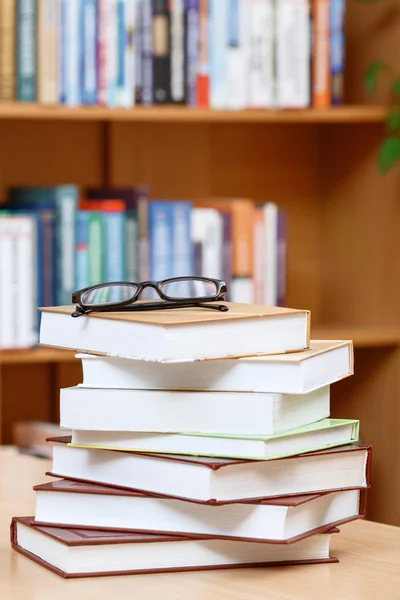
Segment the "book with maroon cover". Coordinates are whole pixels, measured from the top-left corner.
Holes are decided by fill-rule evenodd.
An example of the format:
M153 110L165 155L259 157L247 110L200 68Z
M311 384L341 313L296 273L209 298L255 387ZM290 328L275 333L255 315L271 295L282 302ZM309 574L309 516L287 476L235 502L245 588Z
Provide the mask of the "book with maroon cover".
M139 533L114 532L95 530L67 529L34 525L33 517L13 517L11 524L11 545L13 549L64 578L180 571L272 566L338 562L336 558L331 558L329 552L330 532L309 537L294 544L279 545L253 542L203 538L199 539L185 537Z
M154 454L142 452L92 449L70 446L70 436L47 440L54 442L52 476L68 479L143 491L147 493L215 504L243 500L267 498L369 487L371 448L352 445L286 458L271 460L247 460L208 458L183 455Z
M160 534L208 537L270 543L292 543L365 515L366 490L348 490L323 494L313 494L261 500L251 502L247 501L216 506L146 494L138 492L65 480L61 480L35 486L36 498L35 524L58 527L129 531L143 531Z

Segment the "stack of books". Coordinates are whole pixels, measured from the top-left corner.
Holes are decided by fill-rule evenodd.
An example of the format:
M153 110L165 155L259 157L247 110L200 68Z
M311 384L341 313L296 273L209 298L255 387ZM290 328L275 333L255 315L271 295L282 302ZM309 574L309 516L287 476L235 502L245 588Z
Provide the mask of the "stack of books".
M228 303L229 311L223 313L199 308L131 313L96 313L80 318L71 318L72 307L46 308L42 314L41 344L80 350L83 367L83 385L61 391L61 427L72 430L72 436L54 438L52 476L59 480L36 486L36 516L15 518L12 523L12 546L19 552L64 577L75 577L152 572L331 562L330 540L339 525L364 516L366 489L369 485L370 448L358 445L358 421L330 419L330 384L353 373L353 349L350 341L310 341L310 315L309 311Z

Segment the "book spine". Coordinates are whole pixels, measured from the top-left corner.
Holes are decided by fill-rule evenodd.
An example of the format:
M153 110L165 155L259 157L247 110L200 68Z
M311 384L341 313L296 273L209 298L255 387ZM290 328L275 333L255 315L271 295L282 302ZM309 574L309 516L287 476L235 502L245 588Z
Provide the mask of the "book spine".
M229 0L210 0L210 9L209 34L210 40L209 44L210 56L210 104L213 109L226 109L228 101L228 88L227 84L228 66L228 14Z
M71 303L71 297L74 290L75 276L75 222L78 200L78 189L72 185L65 185L55 188L56 206L56 215L57 237L58 250L57 254L58 258L57 271L58 276L57 289L57 303L61 305L67 305Z
M67 33L67 0L59 0L59 22L58 26L59 30L58 49L58 60L59 82L58 99L61 104L66 104L67 74L67 49L66 45Z
M197 81L196 85L197 91L197 105L201 107L209 107L210 103L210 77L209 54L209 0L199 0L199 60L197 74Z
M286 293L287 249L287 214L282 210L278 208L277 223L277 305L282 307L286 306Z
M135 100L135 47L134 43L135 21L135 3L131 0L119 0L118 5L118 29L119 33L118 40L118 58L117 81L117 105L124 108L130 108L134 106Z
M150 202L149 230L150 228L150 279L157 281L171 277L173 272L172 253L173 220L172 205L170 202L155 202Z
M56 279L55 275L56 271L56 217L55 210L40 210L40 233L42 244L42 251L40 260L42 271L41 281L42 295L41 306L54 306L56 302L55 291L56 283Z
M309 64L310 42L310 25L308 0L277 0L276 15L276 39L277 105L281 108L304 108L310 106L310 73Z
M187 0L185 16L186 46L186 92L187 104L190 106L196 106L198 93L197 86L197 75L199 60L199 0Z
M114 108L117 104L117 81L118 59L118 0L108 0L108 10L107 37L107 105Z
M345 31L344 26L346 5L344 0L331 0L330 21L330 69L331 91L331 104L336 105L343 104L344 98L344 80L345 58Z
M70 106L77 106L81 103L80 92L80 32L79 21L80 17L79 0L68 0L65 4L65 35L64 42L65 62L65 103Z
M276 306L278 302L277 280L278 250L277 246L278 234L278 207L273 203L266 203L264 207L265 239L266 250L265 255L265 273L264 280L265 284L264 299L264 304L271 306Z
M15 0L2 0L0 3L0 100L13 100L15 96L15 6Z
M59 99L58 69L59 65L58 51L59 9L59 3L52 0L38 0L38 101L43 104L56 104Z
M89 211L78 211L76 219L76 240L75 263L75 289L81 289L89 286L90 282L89 273L90 273L89 266L89 225L90 215Z
M138 225L137 212L133 210L127 210L126 215L126 275L127 281L135 282L139 281L138 268L138 251L139 247L138 230Z
M153 104L153 81L154 77L153 70L153 23L152 2L147 0L143 0L142 5L142 26L141 30L142 34L141 67L142 77L141 75L142 87L142 104L148 106Z
M173 203L173 233L172 237L173 247L173 277L194 275L194 267L192 246L191 225L191 215L192 207L189 202L179 201Z
M37 97L36 92L37 65L36 50L36 33L37 7L36 0L18 0L17 11L17 83L16 96L18 101L29 102L35 102Z
M104 282L104 249L103 236L104 238L102 223L102 214L98 211L90 211L89 220L89 285L95 285Z
M13 344L12 315L13 307L12 266L12 234L10 224L12 217L8 216L0 212L0 289L2 292L0 295L0 348L3 349L11 348ZM8 293L3 293L4 289Z
M97 56L97 63L98 73L97 80L98 86L97 95L99 104L103 106L107 106L107 39L108 17L108 0L98 0L98 33Z
M104 281L124 281L126 270L125 266L126 226L126 218L124 212L113 212L103 211L102 215L104 242Z
M98 71L97 62L98 34L98 17L97 4L96 0L81 0L81 13L80 24L81 28L80 49L80 66L81 82L80 91L82 104L89 105L93 105L97 104L97 91L98 87L97 78Z
M248 73L247 46L245 43L246 28L245 18L247 15L243 0L228 0L228 31L227 72L227 108L239 110L246 108L248 88L247 81Z
M232 216L228 213L223 213L222 216L223 239L222 256L222 277L223 281L227 284L228 291L225 295L225 299L229 301L230 299L230 293L229 291L232 278Z
M149 222L150 204L147 191L144 187L138 197L138 273L140 281L146 281L150 279L150 226Z
M184 0L170 0L169 36L170 60L169 69L170 67L170 102L174 104L183 104L186 100L186 67L185 63L186 53L185 47L186 43L185 36L186 27L185 12L185 5Z
M153 102L156 104L165 104L170 102L170 93L171 89L170 80L171 75L170 60L169 28L170 16L169 5L167 0L152 0L152 6L153 10L152 15L153 47Z
M249 38L249 107L254 108L271 108L274 104L274 70L273 66L274 54L274 19L273 0L257 0L253 1L245 0L248 24Z
M135 5L135 24L134 35L135 73L134 77L135 89L135 104L142 104L143 84L143 69L142 65L143 45L143 4L144 0L136 0Z
M329 33L330 25L330 0L315 0L314 13L314 30L313 34L314 54L313 83L313 104L314 108L325 108L330 106L331 98L330 65L329 47L330 45Z
M37 314L35 310L37 306L36 283L36 217L32 215L21 216L15 218L15 246L16 288L17 286L15 313L16 311L16 317L14 325L15 329L15 340L14 347L21 348L31 347L37 340L37 333L36 329L37 321Z
M266 250L265 245L265 239L264 212L262 208L255 208L254 229L254 302L257 304L264 304L264 292L265 284L264 280L265 268L265 254Z

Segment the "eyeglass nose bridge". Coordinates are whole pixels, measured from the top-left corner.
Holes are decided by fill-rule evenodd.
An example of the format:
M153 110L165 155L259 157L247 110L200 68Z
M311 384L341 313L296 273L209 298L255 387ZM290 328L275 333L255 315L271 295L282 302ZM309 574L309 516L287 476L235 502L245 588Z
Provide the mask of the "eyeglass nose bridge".
M151 288L155 290L159 297L163 299L164 297L161 291L158 286L158 282L152 280L148 280L141 283L141 284L136 295L137 299L146 288Z

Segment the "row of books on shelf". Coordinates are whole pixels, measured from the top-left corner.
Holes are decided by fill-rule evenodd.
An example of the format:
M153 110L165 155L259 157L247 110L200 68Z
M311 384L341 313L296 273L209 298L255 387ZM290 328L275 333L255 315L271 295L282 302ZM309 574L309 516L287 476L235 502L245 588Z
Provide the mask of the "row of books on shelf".
M13 549L64 578L141 573L337 562L330 548L331 535L340 527L365 515L367 489L370 485L371 447L359 444L359 421L331 418L330 385L353 374L353 349L351 341L310 341L310 311L230 303L228 311L222 313L201 308L129 313L99 313L98 318L71 318L68 306L43 309L40 344L82 350L83 384L60 391L60 422L62 437L53 438L52 481L35 485L36 515L12 519L11 542Z
M45 188L14 188L9 191L6 210L0 211L0 289L8 291L0 297L0 348L28 347L36 343L38 323L37 306L70 305L73 291L108 281L161 281L170 277L195 276L211 277L225 281L229 287L228 300L274 305L285 303L286 215L273 202L257 206L251 199L224 199L218 198L192 201L150 200L147 187L87 189L81 200L81 192L75 184Z
M0 4L0 99L74 106L99 104L104 106L130 108L136 104L182 104L220 109L325 107L342 102L343 93L345 0L317 0L312 4L307 0L3 0Z

